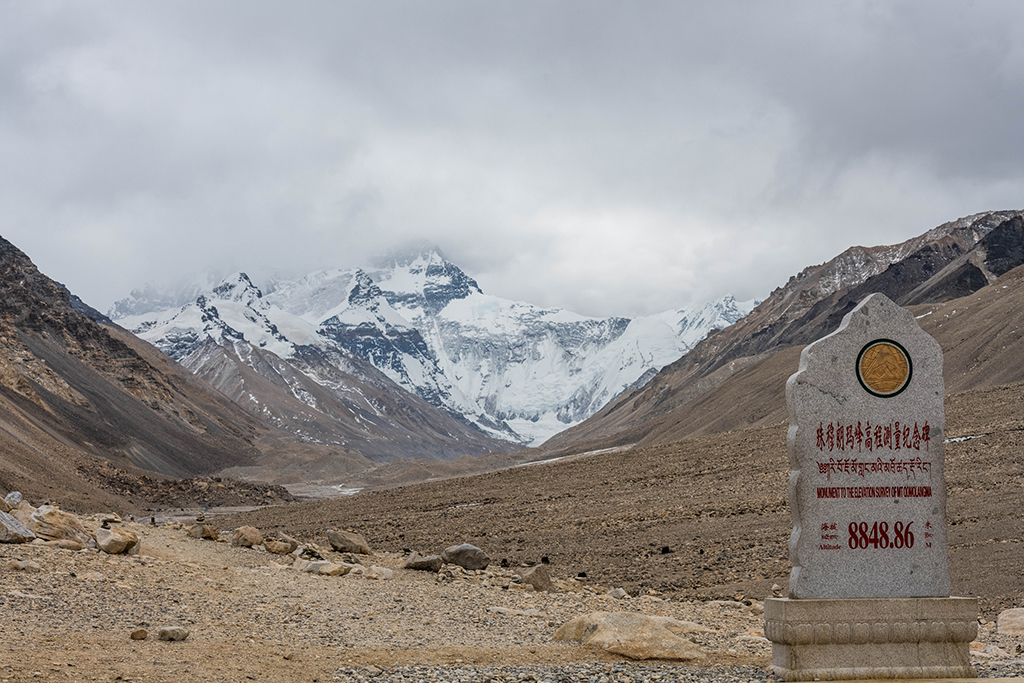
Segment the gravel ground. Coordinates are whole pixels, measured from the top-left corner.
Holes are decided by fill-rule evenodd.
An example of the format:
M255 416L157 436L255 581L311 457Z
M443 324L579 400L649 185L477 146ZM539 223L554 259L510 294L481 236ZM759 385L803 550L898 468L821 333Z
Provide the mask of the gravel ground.
M585 681L611 683L650 681L769 681L770 645L760 637L763 624L758 603L679 601L652 594L617 601L605 595L610 587L555 576L562 590L554 595L510 588L511 569L464 573L459 579L439 580L436 574L400 569L401 556L382 552L363 561L394 570L393 580L375 580L359 576L323 577L281 568L282 558L262 551L187 538L181 525L151 526L125 524L144 537L139 556L109 556L94 550L72 552L47 545L0 545L0 613L4 621L0 643L0 683L20 681L450 681ZM694 621L714 631L688 635L707 655L695 663L638 663L572 643L552 641L554 629L574 617L600 610L638 612ZM993 623L982 624L975 659L980 676L1024 676L1019 652L1022 638L995 635ZM158 641L156 629L171 625L188 627L191 635L183 642ZM39 570L14 570L10 565L17 561L35 562ZM131 633L142 628L150 633L145 640L131 640Z

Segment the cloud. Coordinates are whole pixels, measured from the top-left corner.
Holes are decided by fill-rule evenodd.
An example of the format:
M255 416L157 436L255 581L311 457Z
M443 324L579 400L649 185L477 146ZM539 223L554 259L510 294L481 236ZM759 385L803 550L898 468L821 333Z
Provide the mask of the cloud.
M323 267L351 267L410 239L434 241L491 294L598 315L650 313L723 295L762 296L806 265L827 260L850 245L893 243L970 212L1024 205L1024 49L1017 45L1024 14L1018 3L693 3L558 2L554 3L397 2L201 3L7 3L0 11L0 149L0 233L26 251L41 268L101 309L143 282L166 282L225 267L296 274Z

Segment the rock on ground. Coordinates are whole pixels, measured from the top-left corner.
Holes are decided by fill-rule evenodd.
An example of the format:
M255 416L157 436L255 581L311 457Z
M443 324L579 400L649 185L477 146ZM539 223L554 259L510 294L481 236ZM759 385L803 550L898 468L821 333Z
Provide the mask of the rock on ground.
M327 531L326 535L330 544L335 551L343 553L352 553L364 555L369 555L371 552L367 542L361 534L342 531L337 531L332 529Z
M547 568L543 565L536 565L531 567L517 570L514 573L519 576L523 583L532 586L536 591L551 592L556 592L557 590L549 575Z
M0 543L21 543L28 542L36 538L36 535L28 529L16 518L6 512L0 511Z
M445 549L442 553L441 558L445 563L457 565L469 570L480 570L485 569L490 563L490 559L484 551L477 547L467 543L459 545L451 546Z
M188 530L188 536L192 538L197 538L213 540L218 540L219 536L219 532L216 526L209 524L195 524Z
M596 612L572 620L558 629L553 637L557 640L574 641L636 660L658 659L675 660L691 660L705 657L702 650L695 644L669 630L667 620L634 613L618 613Z
M402 567L407 569L434 572L438 572L444 563L440 556L436 555L422 556L414 550L403 562Z
M134 532L126 529L114 528L105 528L101 527L96 530L96 539L97 545L100 549L109 554L119 554L123 553L136 554L139 552L139 536Z
M168 627L162 627L158 630L157 635L158 639L164 641L184 641L189 637L190 633L188 629L178 626L170 626Z
M1012 608L1004 611L1000 613L997 619L997 629L1000 634L1009 635L1024 635L1024 608Z
M31 514L31 524L25 525L38 536L47 540L71 539L87 545L92 539L91 533L86 529L75 515L59 510L55 505L42 505Z
M231 542L232 546L251 547L263 544L264 540L263 534L257 529L251 526L243 526L236 529L233 534Z

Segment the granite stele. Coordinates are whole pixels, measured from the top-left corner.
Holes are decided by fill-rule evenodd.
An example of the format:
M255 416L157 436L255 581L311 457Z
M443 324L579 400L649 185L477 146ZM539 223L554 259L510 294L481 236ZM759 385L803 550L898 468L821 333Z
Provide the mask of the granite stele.
M944 422L942 356L938 343L918 326L912 315L881 294L872 294L845 316L838 330L803 349L799 369L787 382L786 391L790 420L788 447L792 471L788 488L794 523L789 546L792 568L788 598L765 601L765 633L773 645L773 671L785 680L974 677L968 649L977 632L977 601L972 598L951 598L947 552L943 447Z

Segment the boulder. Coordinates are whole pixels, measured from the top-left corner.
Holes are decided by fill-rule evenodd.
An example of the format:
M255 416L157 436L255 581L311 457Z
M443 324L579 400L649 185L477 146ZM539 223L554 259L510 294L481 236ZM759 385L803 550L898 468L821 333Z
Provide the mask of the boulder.
M1002 635L1024 635L1024 608L1012 608L1004 611L1000 613L997 619L997 632Z
M285 554L292 552L298 548L299 544L297 540L282 532L278 532L276 535L274 540L288 544L289 547Z
M333 563L329 562L324 566L319 567L318 573L322 575L333 576L340 576L348 574L354 566L346 563Z
M264 539L263 544L267 551L279 555L288 555L293 549L290 544L284 541L272 539Z
M12 509L10 514L27 528L30 530L34 526L31 517L36 509L26 502L23 501L19 506L16 506Z
M0 512L0 543L22 543L31 541L36 538L36 535L14 516L5 512Z
M676 630L683 630L687 623L664 617L651 617L635 613L618 613L597 612L571 620L558 629L554 636L554 640L574 641L618 655L637 660L657 659L680 660L701 659L704 655L699 646L669 630L674 625Z
M141 628L132 631L130 635L130 640L145 640L148 636L148 630Z
M84 545L89 543L92 539L90 532L85 528L75 515L59 510L55 505L42 505L31 514L31 525L25 525L39 537L48 540L68 539L80 542Z
M135 533L129 530L121 528L104 528L102 527L96 530L96 542L98 547L105 552L109 554L120 554L124 553L133 554L137 554L139 549L139 536Z
M383 580L389 580L393 578L393 571L388 568L372 565L364 574L367 578Z
M17 491L12 491L7 494L4 499L5 502L8 506L8 510L16 508L22 502L23 498L21 493Z
M195 524L188 531L187 536L191 538L217 540L219 537L219 533L217 529L214 525L206 524Z
M404 561L402 567L406 569L437 572L442 568L443 561L439 555L432 555L424 557L413 551Z
M4 498L0 498L0 512L9 513L13 508Z
M38 572L42 571L41 565L34 561L28 560L11 560L5 565L5 569L17 571Z
M189 637L190 633L186 628L178 626L171 626L158 628L157 636L160 641L183 641Z
M629 597L629 595L623 588L619 587L615 587L608 591L607 595L612 598L617 600L621 600Z
M441 559L448 564L453 564L471 570L476 570L485 569L490 563L490 559L482 549L467 543L448 547L442 552Z
M264 539L262 533L254 527L250 526L243 526L235 529L231 543L233 546L250 547L261 545Z
M337 531L332 529L327 531L327 537L330 544L336 552L367 555L371 554L368 544L361 534L342 531Z
M552 581L545 565L544 564L516 570L515 574L520 577L522 583L533 586L536 591L552 592L558 592Z

